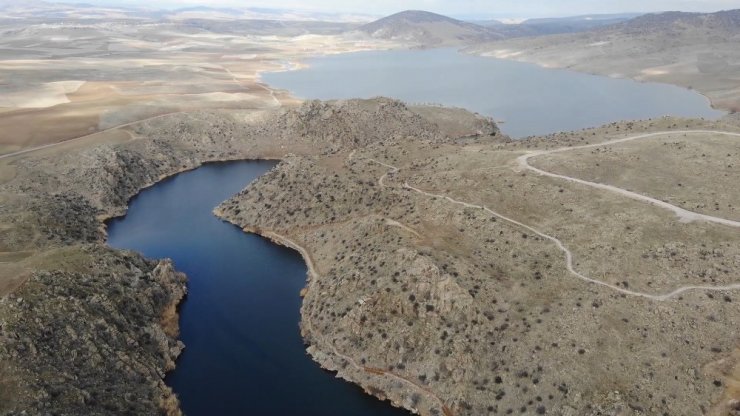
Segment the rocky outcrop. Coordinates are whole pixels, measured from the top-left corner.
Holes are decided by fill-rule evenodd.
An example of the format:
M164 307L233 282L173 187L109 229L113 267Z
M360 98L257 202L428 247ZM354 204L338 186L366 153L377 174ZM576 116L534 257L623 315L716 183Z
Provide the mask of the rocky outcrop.
M376 396L424 415L537 414L588 415L611 414L702 415L714 404L732 410L736 399L728 366L705 372L704 364L723 361L737 345L736 323L740 318L734 292L689 291L663 302L631 297L610 287L589 284L567 273L561 249L533 229L559 236L574 252L576 269L620 287L653 293L691 284L718 285L731 283L738 270L737 232L699 223L684 224L654 207L521 171L517 159L523 152L599 141L632 133L673 129L736 129L733 118L720 122L663 119L637 123L618 123L601 128L523 141L506 141L490 120L457 110L409 107L390 99L308 103L294 109L227 115L199 113L161 118L131 128L135 139L119 145L100 145L51 157L30 158L15 162L16 178L0 186L2 200L0 246L18 256L15 270L27 280L0 301L0 413L177 414L177 402L162 381L182 346L176 342L176 304L184 293L183 280L169 264L102 247L101 219L124 213L129 197L162 178L210 161L255 158L282 158L282 163L216 210L222 218L301 251L312 273L303 294L301 330L309 353L319 364ZM692 192L684 186L671 192Z
M688 291L666 301L649 300L583 281L567 271L561 248L532 229L558 236L576 253L573 262L579 271L602 280L649 293L664 293L683 285L733 283L738 270L737 232L707 224L680 224L670 212L520 170L516 158L527 151L573 146L657 130L738 128L699 120L664 119L633 123L616 123L602 128L519 141L498 140L486 134L463 138L441 134L423 138L371 140L364 145L340 147L335 153L290 156L217 209L219 217L298 250L308 262L310 274L303 296L301 329L310 355L321 365L368 392L423 415L546 414L577 416L662 414L685 415L707 414L713 403L734 406L720 395L735 382L728 370L704 373L702 366L728 354L739 344L734 322L740 318L735 292ZM671 261L663 261L650 254L669 243ZM718 250L718 257L693 255L701 251ZM711 268L721 275L694 272Z
M163 381L165 373L174 368L174 362L184 346L177 340L177 331L166 332L161 322L185 295L185 276L175 271L169 261L144 260L141 256L93 245L59 249L58 256L72 257L73 267L54 267L50 270L37 270L21 288L0 300L0 314L2 321L0 332L0 355L5 363L12 363L7 372L22 382L22 390L27 393L15 397L16 403L0 405L0 409L10 414L179 414L176 398Z
M0 413L177 414L177 401L162 380L182 347L177 341L176 304L184 294L183 279L167 262L145 260L136 255L104 248L100 220L123 213L130 196L160 179L209 161L255 158L282 158L282 163L216 210L222 218L301 251L311 272L304 294L301 328L310 355L324 367L372 394L424 415L535 414L591 415L604 414L702 414L718 401L726 410L734 406L728 371L703 371L702 364L722 361L738 342L731 330L740 317L733 293L686 292L676 299L658 303L582 282L566 272L562 250L523 223L559 237L573 248L577 269L625 288L630 270L629 289L654 292L689 284L731 283L737 269L737 234L705 224L680 224L658 209L519 171L516 158L525 151L580 144L632 132L676 128L696 129L727 128L711 122L667 119L611 125L603 128L517 142L508 141L490 120L458 110L407 106L389 99L304 103L300 108L241 114L198 113L161 118L132 127L133 140L119 145L100 145L51 157L28 158L15 162L16 178L0 186L2 200L0 246L19 255L16 270L27 280L0 301ZM662 247L671 247L667 260L658 263L651 254ZM693 269L716 270L699 282ZM480 208L481 204L506 214L508 218ZM696 251L717 255L692 258Z
M266 112L178 114L141 123L129 128L134 139L121 144L102 144L46 156L22 158L14 163L15 177L0 186L2 199L0 251L19 256L11 272L25 277L25 282L12 292L0 294L0 414L179 414L177 400L163 381L183 346L177 341L177 305L185 294L184 277L173 270L170 262L145 260L139 255L105 248L103 220L126 213L127 201L142 189L168 176L197 167L206 162L242 159L279 158L299 161L298 156L328 155L364 146L399 142L411 137L438 143L447 139L446 128L395 100L354 100L329 103L309 102L299 107ZM492 122L474 115L455 124L455 130L463 129L471 135ZM361 197L348 204L371 203L371 199Z

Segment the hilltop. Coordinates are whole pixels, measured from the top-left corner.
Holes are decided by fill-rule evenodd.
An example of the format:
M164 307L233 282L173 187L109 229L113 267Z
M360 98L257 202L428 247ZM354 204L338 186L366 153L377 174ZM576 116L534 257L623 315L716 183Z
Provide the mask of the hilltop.
M701 29L708 31L712 34L720 33L735 34L740 33L740 9L705 14L701 13L669 12L643 15L619 24L606 28L606 32L617 33L659 33L664 35L684 33L695 35L694 31Z
M528 19L518 24L505 24L498 20L493 20L475 21L474 23L487 27L490 27L510 38L519 37L540 36L556 34L573 33L591 30L624 22L639 16L641 14L633 13L625 13L623 14L598 14L551 18L538 18Z
M358 30L376 38L414 43L426 46L438 46L471 43L504 38L501 34L492 29L426 11L410 10L391 15L360 27Z

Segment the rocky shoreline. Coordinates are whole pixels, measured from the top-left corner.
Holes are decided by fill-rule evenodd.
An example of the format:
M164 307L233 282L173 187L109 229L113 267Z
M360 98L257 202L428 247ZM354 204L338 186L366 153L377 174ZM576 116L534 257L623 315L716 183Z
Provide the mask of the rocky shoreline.
M178 331L176 307L186 294L185 276L175 271L168 260L152 261L132 253L119 252L99 246L86 246L60 249L64 258L77 257L74 268L89 268L85 272L59 267L55 270L34 272L18 291L3 298L0 303L3 319L1 354L6 365L6 377L18 381L13 388L20 391L3 404L13 406L2 410L8 414L84 414L134 412L140 414L180 414L176 397L163 381L166 372L172 370L183 346L177 339Z
M409 410L414 413L419 413L418 404L414 397L431 393L412 381L398 377L381 369L362 366L350 357L342 355L326 343L321 341L322 335L314 330L310 321L305 316L300 320L301 335L306 345L306 350L309 355L322 369L335 373L337 377L351 383L356 384L367 394L373 396L382 401L387 401L393 406ZM304 248L288 238L274 232L245 226L242 231L259 235L278 245L297 251L302 257L307 265L307 286L300 293L303 298L311 291L311 283L319 278L314 268L310 253ZM442 403L443 412L444 416L452 416L452 412ZM226 214L217 209L213 212L218 216L226 220ZM434 408L426 408L424 412L430 412ZM432 395L435 401L440 401L437 397Z
M567 273L559 247L531 229L566 239L581 273L605 270L599 280L647 293L667 292L683 284L734 284L729 270L738 270L735 231L700 223L676 225L674 216L652 207L522 172L516 158L529 151L575 146L650 132L676 130L676 134L645 147L691 141L682 131L707 129L739 131L733 121L663 119L640 122L615 123L599 128L514 142L484 134L371 141L338 149L330 154L287 157L273 169L216 209L218 217L301 252L311 271L301 311L303 336L315 361L373 395L423 415L534 414L577 415L621 414L728 415L736 414L732 353L739 339L731 324L739 312L731 290L712 293L694 289L665 302L630 296L610 288L585 283ZM653 238L625 239L621 217L627 219L627 230L657 229ZM479 207L484 204L502 213L493 215ZM700 148L682 152L692 159ZM579 238L580 226L591 230ZM698 326L706 318L713 324Z
M0 414L56 413L73 414L131 413L180 415L176 397L163 381L165 373L171 369L183 346L177 339L177 304L186 296L185 276L174 271L170 262L146 260L138 254L106 248L104 220L125 214L128 200L143 189L167 177L196 168L205 163L234 160L284 158L289 152L306 155L331 153L347 145L346 140L361 142L369 137L438 136L440 127L394 100L379 99L333 103L310 102L298 108L238 114L208 113L179 114L130 126L132 140L122 144L102 144L49 156L23 157L13 162L14 177L0 186L4 209L0 217L5 230L0 238L0 249L21 255L10 270L20 283L0 298L0 394ZM466 116L479 128L481 118Z
M247 159L280 159L281 163L214 211L220 218L301 252L310 270L301 311L301 332L313 360L374 396L423 415L505 414L512 413L571 415L623 414L736 415L733 371L739 336L733 329L740 316L733 292L689 292L667 302L651 302L578 281L568 275L557 247L531 230L504 220L503 214L563 239L573 249L577 267L612 284L649 292L697 283L718 285L732 283L733 271L739 270L736 232L704 223L680 224L655 208L519 171L516 158L528 151L595 143L629 134L674 129L714 129L740 131L736 118L717 122L671 119L618 123L598 128L515 142L501 135L491 120L457 109L409 107L395 100L381 99L305 103L298 107L259 112L179 114L131 126L132 140L13 161L14 177L0 185L0 250L16 257L0 266L0 271L13 273L19 283L0 297L0 414L180 414L177 400L162 380L184 346L177 341L177 305L186 294L185 279L165 260L147 260L136 254L105 247L103 219L124 214L130 197L161 179L210 162ZM662 140L679 161L686 168L699 151L721 170L728 163L712 147L690 147L684 134ZM556 164L583 169L576 161L612 155L605 150ZM631 240L635 230L653 230L650 235ZM711 196L715 185L725 189L720 179L702 191ZM479 208L484 204L502 212L496 215ZM624 360L625 354L639 356L640 360ZM604 268L604 257L616 270Z

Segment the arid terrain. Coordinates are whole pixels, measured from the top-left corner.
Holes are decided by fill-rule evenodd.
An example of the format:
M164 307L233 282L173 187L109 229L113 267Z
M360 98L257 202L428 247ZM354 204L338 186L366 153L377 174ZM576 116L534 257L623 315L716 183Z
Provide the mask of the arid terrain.
M740 41L740 9L707 14L674 12L641 16L625 22L580 33L513 39L469 47L468 52L488 56L530 62L548 67L563 68L609 76L667 83L695 89L708 97L716 108L737 112L740 108L740 50L737 46Z
M703 189L705 203L722 205L721 210L695 208L695 191L688 182L668 184L599 176L615 152L626 146L637 148L690 143L699 149L662 155L662 170L724 169L726 162L716 154L738 154L740 130L736 124L665 119L648 122L627 123L540 139L512 142L484 135L462 141L433 139L387 140L358 148L353 146L322 157L291 157L217 210L219 215L247 229L300 249L312 267L303 308L303 331L315 359L378 396L390 398L423 414L598 414L727 414L731 402L721 398L726 390L737 399L733 353L739 339L732 323L740 313L737 305L740 222L720 220L733 217L727 203L710 197L722 192L737 205L738 192L728 191L728 181L738 180L737 170ZM593 186L539 174L534 168L569 166L568 175L629 188L645 196L659 198L669 191L676 207L719 217L720 221L679 217L672 209ZM610 141L643 136L621 145ZM711 147L714 157L697 153Z
M201 19L167 20L139 18L99 19L44 19L37 23L23 20L0 24L0 129L3 133L0 155L89 135L107 133L112 128L161 115L205 109L257 109L274 107L290 99L265 87L259 80L259 72L288 69L307 56L398 46L395 42L360 36L340 34L352 26L317 22L281 22L241 20L235 22Z
M492 28L458 20L436 14L423 11L405 11L384 18L359 27L358 31L365 33L374 38L393 40L423 47L435 47L476 43L494 39L500 39L505 36Z
M125 128L136 139L27 155L12 162L15 177L3 184L3 275L17 275L2 303L6 378L20 389L15 410L38 402L58 411L89 406L128 410L132 403L100 393L97 387L44 376L57 371L76 372L84 362L107 368L106 385L134 395L130 389L153 386L151 404L137 403L143 413L173 400L160 379L179 349L163 321L182 292L180 277L164 264L116 269L100 264L142 262L135 255L101 248L100 219L123 213L127 198L159 178L213 160L248 158L284 158L278 167L218 209L221 217L301 251L312 269L303 306L302 330L314 359L376 395L424 414L497 414L512 410L554 414L597 414L601 412L637 414L727 414L737 398L736 334L738 276L738 224L711 220L735 218L729 205L737 204L738 194L726 192L738 175L718 173L705 195L725 193L719 209L696 209L691 181L671 184L675 207L712 216L688 222L670 209L599 188L539 174L531 168L548 169L556 158L566 158L564 175L626 187L648 197L661 198L666 186L600 175L615 151L690 143L697 148L678 153L668 166L722 171L726 161L718 155L737 154L740 128L735 120L716 123L672 119L617 124L598 129L524 141L507 141L491 123L456 110L407 107L392 100L364 102L308 103L292 111L176 114ZM127 304L144 290L160 290L162 302L144 309L142 318L129 315ZM131 319L144 319L159 347L142 349L141 334L126 334ZM78 362L49 351L50 337L54 344L78 354ZM122 359L140 363L137 372L118 378ZM93 351L78 347L78 332L97 343ZM74 318L57 318L58 308L75 310ZM99 297L105 310L78 302ZM120 279L134 279L139 283L115 290ZM643 136L647 131L658 135L611 144L612 140ZM142 376L148 383L121 383ZM83 158L89 162L82 170L76 162ZM148 359L158 371L146 372ZM57 296L37 294L52 289ZM87 381L97 377L91 367Z
M162 179L209 162L248 159L280 159L276 167L213 211L222 219L299 251L309 268L299 326L309 354L318 364L371 394L422 415L740 415L740 168L740 118L736 113L715 121L671 118L621 122L586 130L511 141L491 119L459 109L409 105L388 98L306 103L260 82L259 72L291 68L308 56L373 48L420 46L416 38L399 39L355 22L256 21L242 26L199 9L181 11L166 19L93 7L73 24L54 22L55 8L38 1L46 17L28 11L28 24L2 17L20 13L0 9L0 401L0 414L181 414L177 398L163 380L185 346L178 340L178 305L187 293L187 278L166 261L107 247L104 220L125 214L129 199ZM667 40L639 20L575 34L487 43L470 51L595 72L605 71L610 58L619 76L646 77L642 38ZM667 75L653 72L650 79L693 86L725 109L735 103L738 84L731 70L736 37L730 23L714 52L727 62L693 73L688 63L709 40L695 28L648 67L666 66L678 49L686 59ZM561 50L605 37L626 48L597 60L579 47L570 64ZM455 21L446 21L439 45L459 35ZM631 39L625 32L643 26ZM405 27L400 37L419 29ZM546 61L559 53L562 61Z

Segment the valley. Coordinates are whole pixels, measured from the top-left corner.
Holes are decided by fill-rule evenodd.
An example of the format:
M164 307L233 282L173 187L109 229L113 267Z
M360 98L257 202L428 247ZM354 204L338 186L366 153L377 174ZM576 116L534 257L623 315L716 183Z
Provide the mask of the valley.
M202 7L160 12L38 2L0 5L0 329L0 414L241 414L251 408L268 415L303 410L308 414L534 415L681 415L737 416L740 411L740 212L740 135L734 66L738 13L615 15L525 22L517 25L465 21L420 11L406 11L370 22L363 16ZM707 113L667 114L597 119L570 128L553 127L542 120L575 114L596 89L582 87L582 96L553 88L550 101L537 108L545 87L515 108L512 93L491 83L478 92L504 95L500 105L515 113L529 110L522 127L542 122L542 131L512 135L497 111L456 108L454 90L420 98L355 97L371 76L347 66L359 90L346 88L334 69L323 82L311 77L299 82L320 92L343 90L348 96L311 98L265 81L277 70L310 75L315 57L365 51L369 74L385 55L392 64L442 52L437 47L461 48L465 53L684 87L670 105L698 98ZM390 96L412 83L394 80L383 69ZM574 95L573 111L557 94ZM434 83L420 74L416 77L434 93ZM203 387L202 373L218 379ZM649 100L639 100L647 111L656 109ZM695 92L710 97L715 112ZM319 395L325 403L309 405Z

